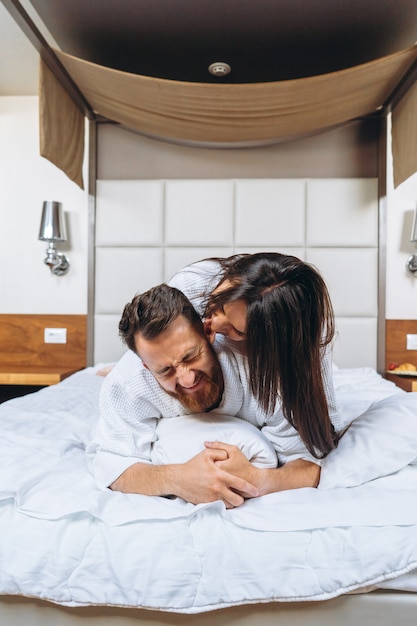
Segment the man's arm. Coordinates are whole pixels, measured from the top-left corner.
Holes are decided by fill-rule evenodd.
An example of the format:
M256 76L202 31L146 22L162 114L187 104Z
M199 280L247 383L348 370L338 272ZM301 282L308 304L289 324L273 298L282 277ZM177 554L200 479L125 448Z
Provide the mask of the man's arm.
M243 477L232 475L218 464L227 458L227 452L221 449L211 450L206 449L184 464L155 465L138 462L128 468L110 485L111 489L127 493L139 493L144 495L163 496L173 495L178 496L191 503L196 504L220 500L224 502L226 508L233 508L241 505L245 498L259 496L258 489Z
M278 468L260 468L256 467L250 463L242 452L236 446L219 442L205 442L206 448L210 450L224 450L227 454L227 459L223 460L219 459L216 463L218 466L236 476L243 478L256 487L258 491L258 495L264 495L281 491L306 487L316 488L319 482L321 469L319 465L307 460L301 459L290 461Z

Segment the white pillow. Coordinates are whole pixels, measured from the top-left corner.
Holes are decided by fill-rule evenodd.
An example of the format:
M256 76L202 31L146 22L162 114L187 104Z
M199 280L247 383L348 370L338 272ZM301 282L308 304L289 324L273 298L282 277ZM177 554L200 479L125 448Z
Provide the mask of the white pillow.
M323 460L319 488L353 487L386 475L394 473L413 462L417 457L417 393L404 393L391 396L374 403L363 414L356 418L342 437L337 448L333 451Z
M209 414L203 413L160 419L156 430L158 439L153 445L152 454L152 463L157 464L184 463L205 449L204 441L218 441L236 445L252 463L258 467L277 467L277 455L270 441L253 425L239 418L210 412Z

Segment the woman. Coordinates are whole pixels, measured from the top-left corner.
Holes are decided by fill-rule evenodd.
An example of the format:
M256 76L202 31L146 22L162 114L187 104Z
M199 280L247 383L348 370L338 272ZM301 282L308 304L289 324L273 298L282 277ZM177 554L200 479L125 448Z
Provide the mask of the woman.
M297 431L309 452L317 459L324 457L337 446L338 437L332 422L337 416L331 373L330 345L334 335L333 309L325 282L315 268L293 256L276 253L239 254L225 259L208 259L188 266L175 275L169 283L185 293L205 320L207 329L212 339L218 333L224 335L234 351L240 345L246 353L251 391L265 412L271 414L279 401L284 416Z

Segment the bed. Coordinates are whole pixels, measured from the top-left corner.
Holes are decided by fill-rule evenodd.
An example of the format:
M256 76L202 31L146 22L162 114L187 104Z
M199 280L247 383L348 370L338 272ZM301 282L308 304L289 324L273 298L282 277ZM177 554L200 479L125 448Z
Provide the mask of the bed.
M417 394L404 392L370 368L334 369L337 400L348 425L337 451L324 462L320 488L283 492L248 501L239 509L227 510L219 502L195 506L181 500L118 493L95 487L87 445L99 412L97 402L103 378L97 374L102 364L79 371L58 384L0 404L1 443L0 512L2 542L0 586L2 622L10 624L83 624L87 617L97 624L252 624L372 624L413 624L417 606ZM253 450L260 445L234 423L230 431L222 424L222 436ZM160 432L159 453L169 457L179 448L174 428L167 433ZM203 440L216 423L201 421L201 430L195 427L183 454L192 454L196 436Z

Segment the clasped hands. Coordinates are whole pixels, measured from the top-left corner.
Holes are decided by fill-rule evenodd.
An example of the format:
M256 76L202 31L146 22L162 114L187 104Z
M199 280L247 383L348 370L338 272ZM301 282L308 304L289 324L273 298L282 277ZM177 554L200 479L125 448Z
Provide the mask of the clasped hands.
M219 500L223 501L227 509L240 506L245 499L260 496L260 472L265 471L253 466L237 446L215 441L205 442L205 449L185 464L194 487L194 493L191 497L188 493L188 499L196 504L198 503ZM190 482L188 487L193 488Z

